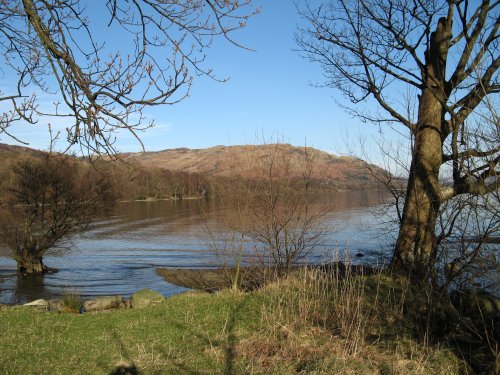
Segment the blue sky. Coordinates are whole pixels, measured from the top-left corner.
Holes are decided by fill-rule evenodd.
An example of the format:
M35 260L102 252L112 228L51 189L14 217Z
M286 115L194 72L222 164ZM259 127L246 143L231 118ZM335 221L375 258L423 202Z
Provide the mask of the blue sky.
M368 145L379 130L375 125L361 124L359 120L350 118L335 101L346 103L339 93L333 89L313 87L323 81L320 67L309 62L295 51L294 33L300 20L293 1L261 1L255 2L262 7L260 14L249 20L248 26L234 35L235 40L256 51L243 50L220 39L208 53L206 66L213 68L218 77L230 79L224 84L205 77L196 77L189 97L176 105L151 108L146 111L155 121L156 127L140 135L147 151L155 151L175 147L205 148L217 145L232 145L250 143L258 143L278 137L284 141L296 145L309 145L328 152L339 153L347 152L345 138L356 150L359 135L365 138ZM35 148L47 148L49 141L44 121L35 127L26 125L16 125L14 133ZM120 151L141 151L141 146L130 134L121 133L116 144ZM16 143L6 137L0 136L0 142Z

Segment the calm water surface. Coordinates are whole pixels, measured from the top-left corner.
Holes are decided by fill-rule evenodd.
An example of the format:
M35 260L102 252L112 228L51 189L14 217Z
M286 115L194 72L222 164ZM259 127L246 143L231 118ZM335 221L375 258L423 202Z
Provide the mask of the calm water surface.
M176 201L130 202L120 203L112 217L96 224L90 229L65 243L64 247L45 257L43 262L60 270L54 274L25 278L16 276L16 265L5 248L0 248L0 303L22 303L41 298L58 298L66 291L77 291L84 299L102 295L122 295L126 297L138 290L149 287L167 296L186 290L164 281L154 270L158 267L209 267L217 265L217 259L210 253L206 239L206 222L210 222L215 232L224 230L216 224L210 202L194 200ZM369 263L381 262L388 253L388 246L385 238L377 235L377 219L372 208L387 198L381 192L369 191L335 193L328 197L330 211L326 217L326 227L334 229L311 255L310 262L330 261L340 250L345 257L344 249L356 259ZM364 258L355 258L355 253L364 253Z

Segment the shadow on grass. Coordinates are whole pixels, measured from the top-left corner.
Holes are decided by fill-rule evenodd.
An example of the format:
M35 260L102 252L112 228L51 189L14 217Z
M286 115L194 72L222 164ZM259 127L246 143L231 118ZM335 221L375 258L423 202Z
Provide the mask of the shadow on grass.
M205 347L223 347L224 353L224 364L223 373L226 375L232 375L237 373L235 367L237 355L236 347L237 343L236 328L240 318L239 314L243 309L246 304L246 300L231 306L228 311L228 315L223 330L223 336L222 340L226 343L211 340L207 335L196 331L190 326L186 326L177 324L177 327L187 332L190 337L195 337ZM175 364L175 367L182 373L194 374L207 373L204 371L198 371L183 362L182 364Z
M120 366L116 367L113 371L108 374L110 375L139 375L140 373L134 364L129 366Z
M237 339L235 333L235 328L237 320L238 315L241 310L245 304L245 302L242 302L232 307L229 313L226 329L227 329L227 333L226 340L227 344L225 350L225 364L224 375L231 375L235 373L234 368L235 361L236 357L236 347Z
M113 370L108 375L141 375L135 364L133 362L129 365L119 365ZM125 345L123 341L115 330L113 330L112 335L114 339L117 343L119 347L121 356L127 360L130 364L130 354Z
M175 350L173 354L165 348L155 347L155 351L166 362L163 370L167 373L179 373L197 375L211 370L228 375L239 373L236 366L238 338L236 332L243 316L241 315L247 302L243 300L225 307L220 318L215 323L219 328L210 333L205 325L181 323L177 321L171 321L167 323L173 331L183 332L187 340L183 345L188 344L187 352L182 353ZM123 362L115 365L114 369L110 371L108 366L109 375L138 375L142 373L140 368L136 364L127 344L116 329L110 329L110 335L118 350ZM162 369L156 368L162 373Z

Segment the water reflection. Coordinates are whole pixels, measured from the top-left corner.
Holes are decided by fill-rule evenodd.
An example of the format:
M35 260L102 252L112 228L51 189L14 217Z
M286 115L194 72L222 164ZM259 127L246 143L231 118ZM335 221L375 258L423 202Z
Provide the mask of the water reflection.
M194 200L180 201L130 202L120 203L113 217L95 224L84 233L76 236L63 245L63 249L52 253L44 258L48 266L58 268L59 272L42 276L18 277L15 272L15 262L8 257L5 248L0 253L0 303L21 303L40 298L59 298L65 290L77 291L84 299L102 295L121 294L125 297L142 288L155 289L167 296L178 293L184 289L166 283L155 271L155 267L203 267L216 265L217 261L210 253L204 237L206 221L215 221L214 202ZM322 204L332 209L327 218L327 226L342 230L328 234L325 242L310 256L309 261L328 260L335 256L336 250L348 246L352 254L361 251L366 255L362 261L378 262L386 243L374 235L373 229L378 221L368 207L381 203L386 198L383 193L374 191L358 191L332 194L322 198ZM215 225L216 231L223 231L222 227Z

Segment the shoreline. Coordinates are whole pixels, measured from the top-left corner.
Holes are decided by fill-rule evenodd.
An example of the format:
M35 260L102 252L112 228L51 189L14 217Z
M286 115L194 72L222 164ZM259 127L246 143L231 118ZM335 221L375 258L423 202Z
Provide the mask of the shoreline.
M175 197L165 198L158 198L150 197L143 199L131 199L117 200L117 203L121 203L140 202L151 202L166 201L170 201L191 200L195 200L204 199L207 197L199 196L186 196L188 197L183 197L179 198Z
M236 267L180 267L176 268L170 267L154 267L155 274L162 278L167 283L188 290L173 294L164 298L170 298L176 295L192 291L199 291L212 293L232 288L235 271ZM296 274L302 270L307 269L320 272L336 274L341 278L348 274L351 275L372 275L378 272L382 272L382 268L377 267L367 264L354 264L341 261L334 261L329 263L319 264L299 264L294 266L289 274ZM276 281L276 277L272 275L272 270L267 268L251 266L241 266L240 271L240 276L239 289L245 292L249 292L262 288L267 284ZM64 292L60 295L47 297L42 295L35 299L31 299L24 303L6 303L0 302L0 307L5 306L9 307L22 306L26 304L40 299L55 300L63 298ZM122 294L103 294L86 298L83 300L92 300L99 297L113 297L122 296ZM33 276L39 277L44 275L28 275L27 277Z
M212 292L220 291L226 289L231 289L237 271L236 267L218 267L201 269L199 268L170 268L160 267L155 269L156 273L162 277L170 284L194 290L198 290ZM329 263L319 264L301 264L295 265L290 269L289 274L292 275L304 270L309 269L313 271L336 275L338 278L343 278L347 275L355 276L360 275L368 276L378 272L381 273L383 269L367 264L354 264L341 261L334 261ZM244 291L252 291L260 288L271 282L275 282L278 278L273 272L272 268L249 266L241 266L238 277L239 277L238 288Z

